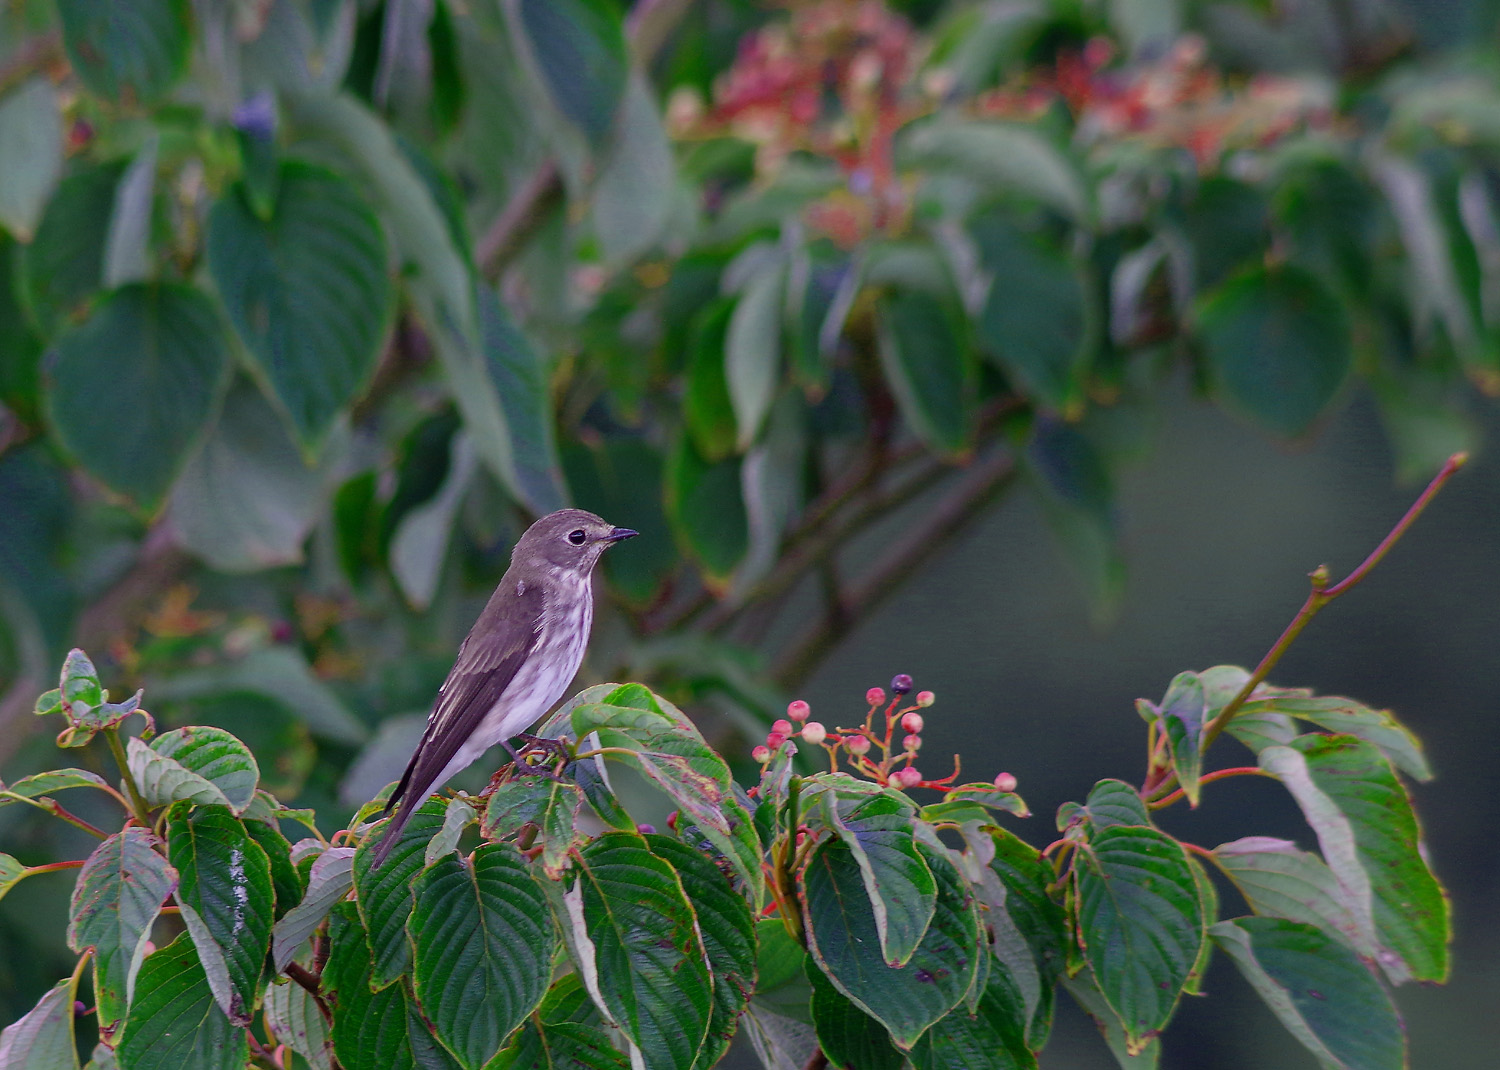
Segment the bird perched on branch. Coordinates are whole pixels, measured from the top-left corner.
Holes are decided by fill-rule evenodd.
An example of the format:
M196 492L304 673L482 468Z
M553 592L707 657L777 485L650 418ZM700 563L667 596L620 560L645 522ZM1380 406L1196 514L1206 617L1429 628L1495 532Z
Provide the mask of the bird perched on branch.
M399 839L402 828L427 796L497 743L506 745L557 703L579 668L590 634L593 610L591 574L605 549L638 533L611 525L592 513L568 508L543 517L529 527L513 548L510 566L461 647L455 663L441 687L422 736L384 812L396 811L375 854L374 865L381 866Z

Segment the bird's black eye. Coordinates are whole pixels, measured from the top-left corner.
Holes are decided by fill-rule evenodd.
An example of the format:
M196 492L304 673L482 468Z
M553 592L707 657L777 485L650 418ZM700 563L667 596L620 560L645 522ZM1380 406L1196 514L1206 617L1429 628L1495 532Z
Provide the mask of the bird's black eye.
M567 537L570 543L574 545L582 545L586 540L586 532L582 529L574 529Z

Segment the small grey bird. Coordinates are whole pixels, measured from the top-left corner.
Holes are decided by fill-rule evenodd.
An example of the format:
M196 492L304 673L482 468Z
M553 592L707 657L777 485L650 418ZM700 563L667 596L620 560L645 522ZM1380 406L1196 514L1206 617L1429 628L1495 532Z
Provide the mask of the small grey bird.
M548 712L564 692L579 668L590 634L593 610L591 574L605 549L638 533L610 525L592 513L566 508L543 517L529 527L513 548L510 566L461 647L456 662L441 687L422 737L384 812L399 805L376 852L374 866L383 864L412 814L431 793L497 743L505 744Z

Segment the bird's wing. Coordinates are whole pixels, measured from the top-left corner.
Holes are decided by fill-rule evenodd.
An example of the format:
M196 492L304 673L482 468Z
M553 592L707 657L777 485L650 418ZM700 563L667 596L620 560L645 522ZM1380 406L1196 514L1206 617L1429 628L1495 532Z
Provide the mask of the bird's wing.
M502 581L501 590L492 598L461 647L457 659L442 687L422 736L397 787L386 804L386 813L399 804L395 819L389 825L376 856L377 865L385 859L411 813L421 805L452 758L498 702L537 643L543 606L540 585L529 585L518 590Z

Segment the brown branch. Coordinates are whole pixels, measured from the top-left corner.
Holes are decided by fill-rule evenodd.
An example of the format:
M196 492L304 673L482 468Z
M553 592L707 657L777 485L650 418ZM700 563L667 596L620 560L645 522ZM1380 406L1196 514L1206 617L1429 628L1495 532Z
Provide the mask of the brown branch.
M555 158L547 158L518 190L496 218L484 231L475 247L476 262L482 275L493 280L500 275L564 199L562 177ZM639 0L626 20L626 39L634 62L642 68L649 67L677 24L691 6L693 0Z
M829 1059L823 1050L819 1046L814 1052L805 1066L805 1070L825 1070L829 1065Z
M312 995L320 1012L329 1025L332 1025L332 1014L321 988L321 976L313 973L299 963L293 961L288 963L284 971L287 977Z
M49 67L63 58L61 32L53 30L30 39L18 47L0 68L0 97L30 77L42 73Z
M850 630L854 622L864 618L939 550L982 515L989 503L1015 478L1016 464L1009 454L1001 454L975 465L945 499L926 512L925 522L914 526L842 597L842 613L807 630L777 659L776 679L783 687L794 688L802 683L818 663Z

